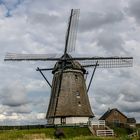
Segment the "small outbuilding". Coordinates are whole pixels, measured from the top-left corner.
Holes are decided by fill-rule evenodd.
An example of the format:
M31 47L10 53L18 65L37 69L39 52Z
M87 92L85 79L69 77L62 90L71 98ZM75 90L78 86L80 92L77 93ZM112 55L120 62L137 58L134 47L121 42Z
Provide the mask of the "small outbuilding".
M116 108L110 109L110 108L102 115L104 116L100 116L102 117L98 120L104 120L108 123L127 123L127 116L126 116Z
M129 118L116 108L111 109L109 108L100 118L99 120L105 120L106 123L110 123L121 124L125 124L130 126L131 127L135 127L136 126L136 122L135 118Z

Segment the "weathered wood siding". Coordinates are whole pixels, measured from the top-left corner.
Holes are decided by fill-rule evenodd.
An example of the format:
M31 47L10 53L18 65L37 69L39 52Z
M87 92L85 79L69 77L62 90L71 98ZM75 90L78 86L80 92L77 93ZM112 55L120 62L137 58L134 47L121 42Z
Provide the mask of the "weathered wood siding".
M107 122L114 122L118 120L119 122L117 123L126 123L127 122L127 118L122 114L118 111L116 110L112 110L108 117L106 119Z
M50 117L54 117L54 113L55 115L55 117L68 116L73 116L92 117L93 115L89 102L88 95L87 96L85 81L83 73L79 70L75 70L67 69L68 70L64 70L61 86L60 92L58 98L58 102L57 99L57 93L59 88L60 78L60 73L59 71L54 74L53 83L52 96L51 94L50 104L49 106L47 115ZM55 109L56 106L56 111Z

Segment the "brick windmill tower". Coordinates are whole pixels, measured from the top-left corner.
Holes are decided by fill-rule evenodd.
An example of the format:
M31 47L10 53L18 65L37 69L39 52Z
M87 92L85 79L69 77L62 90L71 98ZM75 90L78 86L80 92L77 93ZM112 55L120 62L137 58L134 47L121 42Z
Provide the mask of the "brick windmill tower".
M72 57L69 53L75 50L75 44L76 40L77 28L79 16L79 9L72 9L71 12L69 20L68 27L66 35L66 39L65 43L64 54L59 58L57 58L49 54L25 54L7 53L4 60L7 61L56 61L55 67L51 68L37 68L37 71L39 71L51 88L51 95L48 110L46 116L47 119L49 124L68 124L83 123L87 123L90 118L94 117L94 115L91 109L87 92L88 93L96 68L111 68L124 67L128 67L132 66L133 57ZM93 67L93 72L89 83L87 87L86 85L86 79L85 81L86 69L86 68L90 67ZM49 82L43 73L43 71L48 71L46 70L52 71L53 77L52 84Z

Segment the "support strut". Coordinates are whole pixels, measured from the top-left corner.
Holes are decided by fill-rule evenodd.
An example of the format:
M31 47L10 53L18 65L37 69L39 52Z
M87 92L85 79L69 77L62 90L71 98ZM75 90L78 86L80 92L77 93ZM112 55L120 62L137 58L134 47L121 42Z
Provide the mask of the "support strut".
M36 71L39 71L45 80L52 89L52 86L43 73L39 67L37 67Z
M93 79L93 77L95 73L96 69L99 64L98 65L98 61L97 61L93 70L93 71L89 84L87 90L87 94L91 85L91 83Z

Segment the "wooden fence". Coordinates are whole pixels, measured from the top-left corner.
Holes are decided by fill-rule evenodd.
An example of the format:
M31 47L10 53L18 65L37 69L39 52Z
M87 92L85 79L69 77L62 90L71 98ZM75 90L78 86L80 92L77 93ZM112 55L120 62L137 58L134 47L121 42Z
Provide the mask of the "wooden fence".
M97 136L114 136L114 132L111 128L110 130L97 130L96 133Z
M105 120L100 120L96 121L92 121L91 120L90 125L95 126L99 126L97 127L104 126L105 126Z

